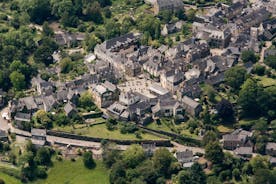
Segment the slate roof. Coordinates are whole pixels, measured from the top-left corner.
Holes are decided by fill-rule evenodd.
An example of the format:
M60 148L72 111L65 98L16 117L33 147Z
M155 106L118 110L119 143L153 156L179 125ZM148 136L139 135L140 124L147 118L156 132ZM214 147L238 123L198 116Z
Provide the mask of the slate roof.
M268 142L266 146L266 149L269 150L276 150L276 143L272 142Z
M200 104L192 99L186 96L185 95L182 99L182 102L187 105L194 109L198 107Z
M127 34L117 37L111 39L106 41L105 44L105 49L112 49L112 48L117 46L119 44L124 43L135 40L139 35L132 33L127 33Z
M179 161L179 158L181 160L182 159L189 158L193 157L193 152L190 150L185 150L187 151L176 152L176 157Z
M67 115L68 115L73 111L75 111L75 106L71 103L69 102L65 105L64 110L66 114Z

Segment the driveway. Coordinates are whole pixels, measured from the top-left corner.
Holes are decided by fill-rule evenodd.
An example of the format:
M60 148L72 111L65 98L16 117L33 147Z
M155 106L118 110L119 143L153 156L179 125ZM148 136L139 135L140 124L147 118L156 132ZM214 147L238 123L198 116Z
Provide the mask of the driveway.
M0 129L4 131L9 131L7 130L11 128L11 124L9 123L8 122L8 121L2 118L2 114L5 113L9 112L8 111L8 108L7 107L5 108L2 110L1 109L0 116Z

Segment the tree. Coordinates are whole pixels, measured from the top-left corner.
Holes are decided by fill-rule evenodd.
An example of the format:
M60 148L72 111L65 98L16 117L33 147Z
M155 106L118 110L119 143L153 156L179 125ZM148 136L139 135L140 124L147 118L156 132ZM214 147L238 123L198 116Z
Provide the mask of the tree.
M202 184L206 183L206 176L200 164L196 162L196 163L193 164L191 168L191 179L193 184Z
M122 158L122 160L125 166L129 168L133 168L140 164L145 158L145 153L141 146L137 145L132 145L123 153Z
M242 111L244 115L249 116L259 116L264 109L262 109L262 105L265 95L263 88L258 84L257 84L256 80L250 78L245 81L245 82L242 86L240 91L239 94L238 104L242 107Z
M84 92L86 93L81 94L81 95L78 100L78 106L85 109L91 109L91 107L95 107L95 105L93 101L92 94L88 91Z
M125 178L126 175L125 168L122 162L115 162L117 163L113 164L112 169L111 167L109 179L111 184L124 184L126 183Z
M235 66L231 68L225 72L225 80L226 84L233 88L235 90L239 90L240 87L244 82L246 78L246 69L244 67L240 66Z
M265 66L259 65L261 64L256 64L253 68L252 73L254 73L260 76L263 76L265 73Z
M34 119L36 124L37 123L41 125L45 128L47 129L52 128L52 120L49 116L48 113L43 110L38 110L34 115Z
M166 10L159 12L159 15L158 15L161 19L162 20L166 23L170 22L172 18L173 14L174 13L170 10Z
M210 143L206 145L205 150L205 156L207 159L215 164L222 163L224 156L223 150L222 149L218 142L217 141L215 142L210 142Z
M243 51L241 54L241 57L242 61L246 63L246 62L250 62L251 61L252 63L256 63L258 60L258 56L256 56L253 50L245 50L247 51Z
M40 46L34 53L34 60L38 63L43 63L47 66L53 63L53 58L52 53L53 55L53 50L48 46L42 45L44 46Z
M83 153L83 162L85 167L89 169L93 169L91 168L95 167L95 163L92 156L92 152L91 151L87 151Z
M272 55L270 55L266 57L264 61L266 65L270 66L271 68L276 69L276 56Z
M203 139L203 144L205 147L208 143L217 141L218 138L215 132L213 131L207 131L204 136Z
M191 175L189 171L183 170L184 171L180 171L178 174L178 183L181 184L191 184L192 182L191 178L190 174Z
M35 161L40 165L49 165L51 162L51 153L49 149L50 148L42 147L38 149L35 157Z
M234 114L233 106L228 100L224 99L222 99L216 106L216 108L218 112L219 117L223 119L224 120L228 120L233 118Z
M186 13L187 20L190 22L193 22L195 18L196 12L196 10L194 9L189 9Z
M90 20L97 24L102 24L103 22L103 18L102 16L100 4L98 2L94 2L89 6L88 6L83 9L83 13L86 20Z
M26 86L25 76L21 73L16 71L13 71L10 75L9 77L13 86L16 90L21 90L25 88Z
M175 163L175 159L169 151L165 148L161 148L157 150L156 150L152 158L154 167L160 175L167 177L171 174L171 165L174 161Z
M186 20L186 16L184 10L182 9L180 9L176 11L175 14L176 17L181 20Z
M73 68L73 63L69 57L65 57L67 58L63 58L60 62L59 64L61 71L61 73L69 73Z
M36 0L30 0L26 2L26 7L22 7L23 10L28 12L31 21L38 24L41 24L51 16L51 10L50 1L48 0L42 0L44 1Z
M43 31L43 35L46 36L53 36L54 34L54 33L53 29L49 27L49 23L48 22L44 22L42 27Z

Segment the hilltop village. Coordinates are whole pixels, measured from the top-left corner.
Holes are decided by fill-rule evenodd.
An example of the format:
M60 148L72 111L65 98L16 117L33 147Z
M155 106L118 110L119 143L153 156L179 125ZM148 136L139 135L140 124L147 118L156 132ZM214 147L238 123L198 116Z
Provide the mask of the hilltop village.
M128 19L119 24L108 22L108 11L119 22L118 17L127 14L116 0L109 5L93 4L92 7L98 6L105 11L104 24L94 17L100 16L93 11L92 21L95 25L90 34L72 25L74 21L64 22L63 15L56 16L52 21L48 16L42 27L38 19L31 20L27 27L42 38L34 44L37 50L24 53L31 57L24 63L17 58L7 61L10 74L1 73L0 100L1 113L0 126L0 138L3 144L19 144L27 140L37 151L43 148L59 150L60 155L75 160L81 155L104 161L116 157L120 161L113 160L109 178L110 183L133 183L134 173L131 179L126 176L113 176L114 166L124 159L110 150L118 150L127 152L143 150L144 155L142 160L154 158L163 148L174 156L169 161L180 165L149 181L144 177L144 183L156 183L161 178L168 183L190 183L195 168L199 169L203 179L194 183L244 182L254 183L254 179L262 174L246 167L256 167L253 162L260 161L265 165L258 169L272 177L267 180L257 180L258 183L275 181L276 149L276 75L275 71L276 61L276 1L258 1L250 2L244 0L207 3L203 4L179 0L160 0L130 1L124 8L130 6ZM39 175L31 175L23 168L20 180L27 182L37 178L44 178ZM104 39L100 34L102 25L106 25ZM11 153L7 153L5 160L11 163ZM139 7L146 15L144 19L140 16ZM125 169L136 167L127 162ZM37 162L34 167L39 167L45 163ZM230 164L225 163L226 158L232 159ZM6 53L0 47L1 53ZM56 21L61 16L60 22ZM240 172L245 176L241 177Z

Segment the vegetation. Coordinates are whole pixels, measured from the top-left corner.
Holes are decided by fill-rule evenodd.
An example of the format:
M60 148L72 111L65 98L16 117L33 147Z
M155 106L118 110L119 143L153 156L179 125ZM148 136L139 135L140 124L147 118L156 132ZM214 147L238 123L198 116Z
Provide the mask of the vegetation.
M49 183L62 184L70 182L70 183L75 184L80 183L84 184L97 183L108 184L108 175L109 171L106 169L101 161L95 161L95 165L96 165L94 169L88 169L83 166L83 163L81 159L77 159L73 162L65 159L66 160L58 161L54 161L53 163L53 167L49 169L47 173L48 177L46 179L34 181L33 184L40 184Z

